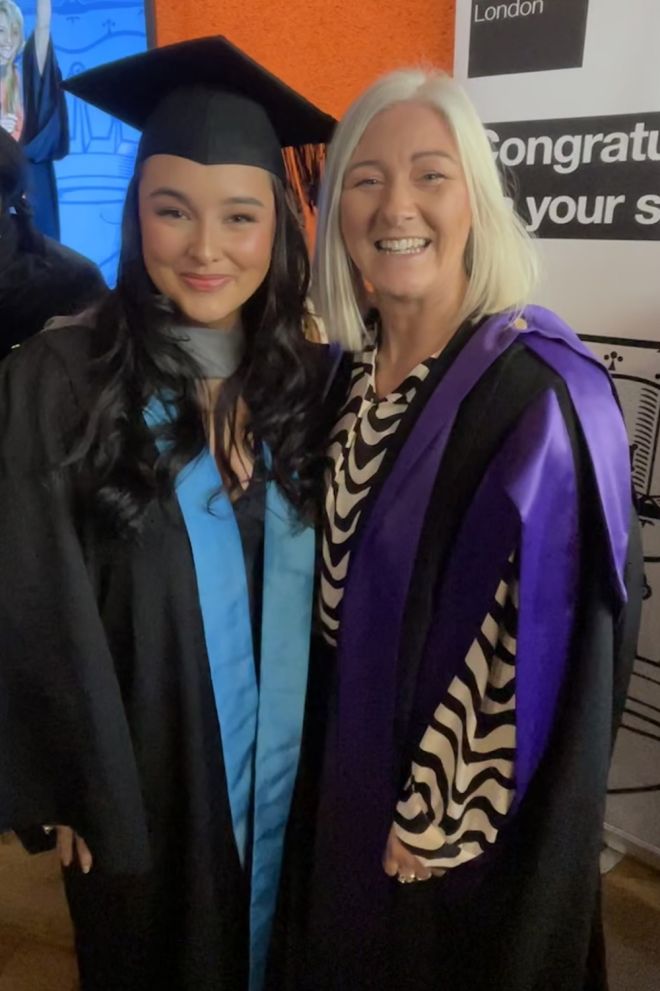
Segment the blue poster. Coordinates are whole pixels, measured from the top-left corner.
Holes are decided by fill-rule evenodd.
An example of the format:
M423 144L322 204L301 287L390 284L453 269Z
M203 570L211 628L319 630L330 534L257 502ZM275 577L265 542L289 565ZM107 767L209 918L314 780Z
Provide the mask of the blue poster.
M115 281L120 239L121 212L129 178L132 173L139 135L132 129L57 88L58 69L63 79L103 63L143 51L147 47L145 0L7 0L0 0L0 125L22 142L30 163L31 189L37 226L97 263L110 285Z

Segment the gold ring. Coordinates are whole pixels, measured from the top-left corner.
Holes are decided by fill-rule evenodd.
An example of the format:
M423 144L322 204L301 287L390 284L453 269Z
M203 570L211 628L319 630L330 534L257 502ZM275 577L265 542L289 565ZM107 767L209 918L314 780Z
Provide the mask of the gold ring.
M404 875L398 874L397 877L398 882L402 884L408 884L416 882L418 880L416 874L408 875Z

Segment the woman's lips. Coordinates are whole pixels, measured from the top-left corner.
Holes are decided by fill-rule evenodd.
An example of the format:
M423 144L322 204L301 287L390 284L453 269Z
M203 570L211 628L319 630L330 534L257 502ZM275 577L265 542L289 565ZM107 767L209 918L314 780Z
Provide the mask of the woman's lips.
M218 275L214 276L208 275L197 275L190 273L185 273L180 276L183 282L192 289L198 292L212 292L222 288L234 278L228 275Z

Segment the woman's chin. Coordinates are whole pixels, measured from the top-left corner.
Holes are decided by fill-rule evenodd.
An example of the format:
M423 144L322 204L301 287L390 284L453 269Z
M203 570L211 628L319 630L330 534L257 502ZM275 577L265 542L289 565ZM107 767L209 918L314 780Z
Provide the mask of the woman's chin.
M385 286L379 287L376 291L376 296L381 302L388 303L407 303L422 302L429 293L429 288L414 281L408 280L402 280L399 282L392 282Z

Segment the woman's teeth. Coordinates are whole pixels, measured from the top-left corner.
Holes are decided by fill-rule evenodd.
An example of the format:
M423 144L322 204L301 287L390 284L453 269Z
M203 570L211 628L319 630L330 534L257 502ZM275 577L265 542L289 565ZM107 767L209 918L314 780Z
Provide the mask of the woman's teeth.
M422 252L430 243L430 239L418 238L403 238L401 239L384 239L376 241L376 249L382 252L394 254L417 254Z

